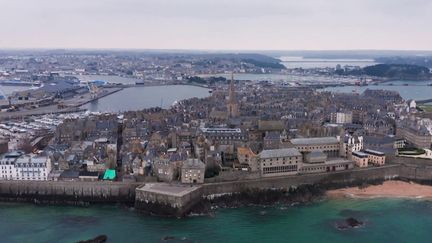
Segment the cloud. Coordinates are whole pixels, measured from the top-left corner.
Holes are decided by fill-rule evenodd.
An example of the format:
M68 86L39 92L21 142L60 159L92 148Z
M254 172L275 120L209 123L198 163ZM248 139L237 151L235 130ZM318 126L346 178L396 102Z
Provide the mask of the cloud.
M2 11L0 21L4 23L0 40L0 47L73 47L156 48L243 49L375 49L432 49L432 34L428 29L432 19L432 1L422 0L293 0L72 0L0 0Z

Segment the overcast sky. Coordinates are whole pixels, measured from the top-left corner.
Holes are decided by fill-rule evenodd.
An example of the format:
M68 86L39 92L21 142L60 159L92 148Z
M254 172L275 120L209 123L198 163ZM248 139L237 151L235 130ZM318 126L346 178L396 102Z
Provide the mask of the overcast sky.
M0 48L127 48L150 49L192 49L279 50L393 49L424 50L432 50L432 0L426 0L66 0L0 0Z

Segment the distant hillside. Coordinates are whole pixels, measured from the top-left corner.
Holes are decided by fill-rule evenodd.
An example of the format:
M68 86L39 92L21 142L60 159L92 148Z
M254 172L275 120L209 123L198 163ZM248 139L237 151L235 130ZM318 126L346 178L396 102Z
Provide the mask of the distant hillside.
M404 78L423 79L431 77L431 74L428 68L420 66L415 65L399 64L376 64L378 65L369 66L362 69L366 75L373 76L391 78Z
M198 54L205 57L209 59L230 59L228 60L243 62L248 63L254 65L258 67L266 68L281 69L286 69L286 67L280 63L282 61L281 60L268 56L260 54L246 53L230 54L232 53L223 54L225 53L219 53L215 54Z
M422 66L430 68L432 68L432 56L428 55L430 56L400 56L384 57L376 58L375 60L380 63L389 64L404 64Z
M376 64L378 65L368 66L361 69L351 70L336 70L335 73L341 75L353 75L358 76L363 75L379 77L393 79L406 79L421 80L428 79L432 78L432 74L430 72L428 68L422 66L403 64Z

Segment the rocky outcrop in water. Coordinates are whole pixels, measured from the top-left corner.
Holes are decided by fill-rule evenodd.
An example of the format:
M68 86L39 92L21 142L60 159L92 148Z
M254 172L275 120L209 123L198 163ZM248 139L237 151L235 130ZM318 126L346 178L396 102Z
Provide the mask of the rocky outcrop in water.
M107 241L108 237L105 235L100 235L92 239L81 241L77 242L80 243L103 243Z
M193 207L190 213L195 215L200 214L210 214L216 208L234 208L248 206L270 206L276 204L290 205L300 203L307 203L315 201L322 198L325 194L325 190L316 185L306 185L295 188L288 189L270 189L262 190L258 189L252 190L246 190L239 193L228 194L202 200Z
M350 217L346 219L345 220L345 221L337 223L336 226L336 228L340 230L344 230L352 228L357 228L363 226L364 224L363 222L355 218L351 217Z

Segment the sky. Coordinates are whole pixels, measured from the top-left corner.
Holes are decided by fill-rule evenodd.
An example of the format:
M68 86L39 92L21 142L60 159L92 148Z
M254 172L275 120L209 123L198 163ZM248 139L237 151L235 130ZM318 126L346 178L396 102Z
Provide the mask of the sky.
M432 0L426 0L0 0L0 48L89 48L108 49L112 48L129 49L186 49L219 50L346 50L350 49L417 50L432 50Z

